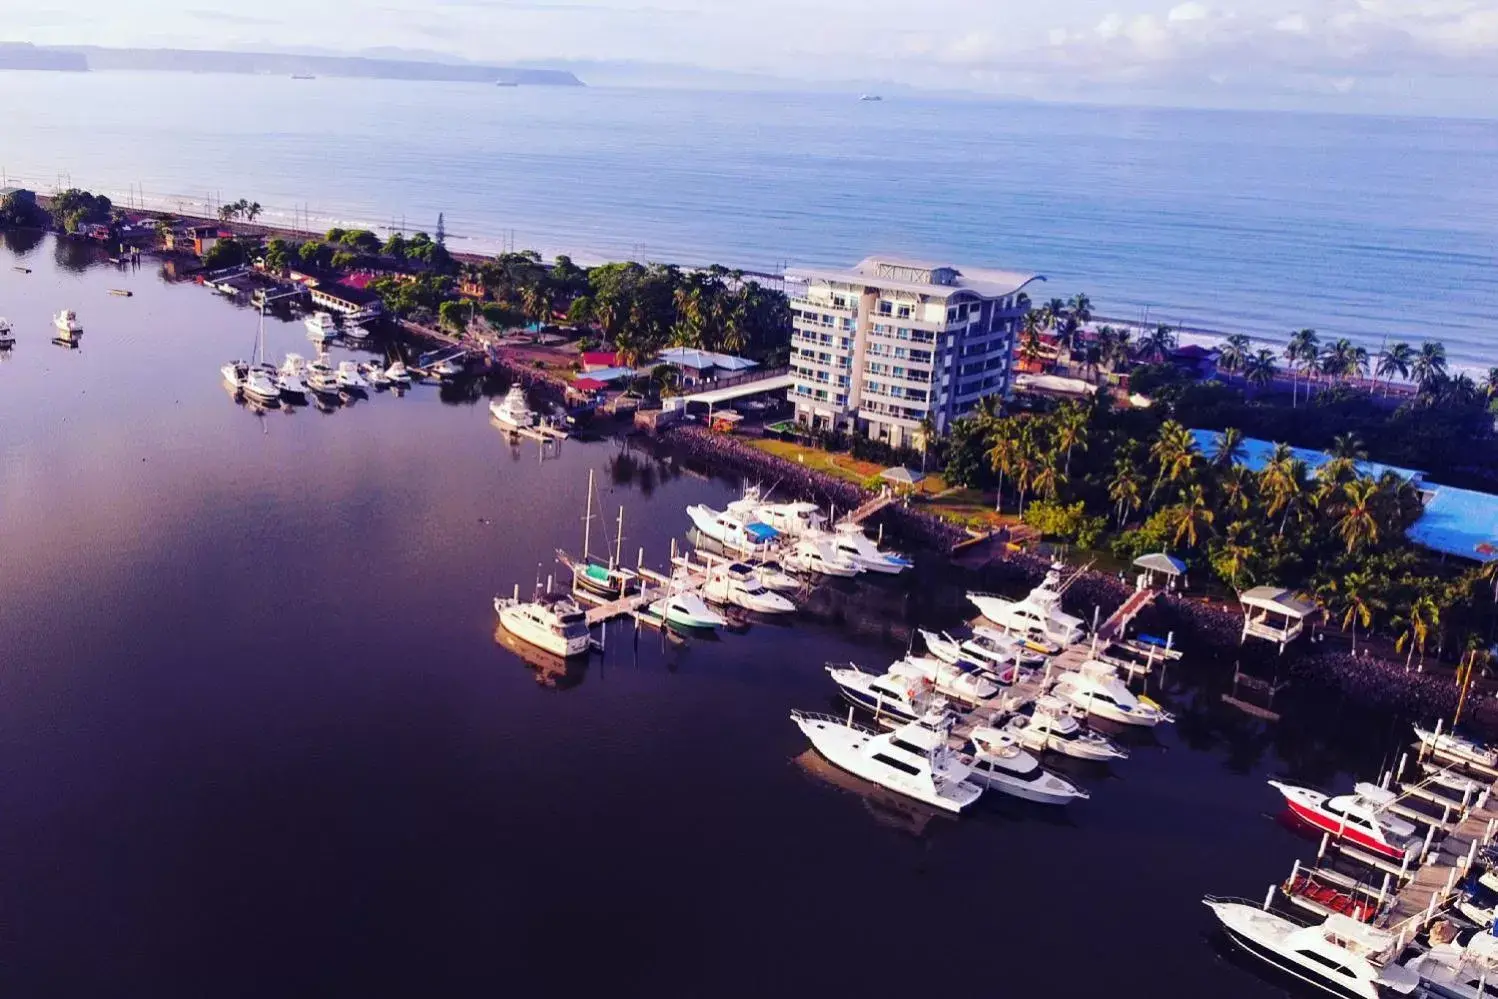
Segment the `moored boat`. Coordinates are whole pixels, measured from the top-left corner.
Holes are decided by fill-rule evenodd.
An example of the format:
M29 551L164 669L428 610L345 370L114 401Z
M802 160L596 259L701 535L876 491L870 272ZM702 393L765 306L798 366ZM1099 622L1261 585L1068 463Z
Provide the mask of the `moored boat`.
M553 655L564 657L580 655L589 651L591 641L586 622L586 612L570 599L521 601L517 598L506 598L495 596L494 606L501 622L510 633Z
M897 722L915 721L931 714L944 714L949 708L949 701L935 691L933 684L922 678L896 673L875 674L861 669L853 664L840 665L829 664L826 669L842 697L850 703L871 712L879 719L891 719Z
M985 782L988 788L1019 798L1042 804L1064 805L1089 798L1088 793L1059 775L1045 770L1031 754L1023 750L1008 732L988 727L980 727L973 730L970 741L973 752L973 778Z
M1392 792L1367 782L1357 783L1352 794L1331 796L1317 790L1270 779L1269 784L1282 794L1289 809L1299 819L1317 829L1396 862L1415 857L1422 843L1412 823L1385 811L1397 798Z
M1053 696L1044 695L1035 702L1029 714L1016 714L1007 720L1003 729L1023 746L1032 751L1049 751L1077 759L1096 761L1126 760L1128 752L1106 737L1090 730L1076 717L1075 708Z
M83 330L74 310L62 310L52 319L57 339L70 342L82 334Z
M664 597L650 604L649 612L658 619L680 627L702 630L714 630L727 624L726 619L708 606L695 592L678 592Z
M1417 725L1413 729L1421 744L1457 759L1475 763L1493 769L1498 769L1498 748L1453 733L1427 729Z
M1084 636L1084 624L1081 619L1065 613L1060 607L1063 589L1061 565L1052 566L1043 581L1021 600L1013 600L991 594L969 592L968 599L984 617L1005 631L1024 636L1033 634L1047 642L1063 646L1080 642Z
M494 420L508 430L516 431L529 429L537 424L537 414L530 408L524 388L518 383L514 383L502 399L490 402L490 413Z
M862 568L834 550L832 546L822 541L802 539L783 557L785 564L794 570L839 578L851 578L863 572Z
M877 732L825 714L792 711L791 718L820 754L832 763L854 775L911 798L953 813L962 811L982 795L982 786L970 780L971 768L947 746L946 732L913 722L886 734Z
M13 326L11 322L3 317L0 317L0 348L7 348L11 346L16 342L13 333Z
M1174 717L1154 702L1134 695L1118 677L1113 666L1095 660L1084 663L1078 671L1063 673L1051 690L1055 696L1081 710L1102 719L1132 726L1153 727L1164 722L1174 722Z
M743 564L737 563L712 571L703 588L703 593L708 599L723 604L731 604L752 612L763 614L784 614L796 611L796 605L782 595L771 590L761 582L752 568Z
M779 535L773 527L758 521L747 519L727 510L720 512L701 504L687 506L686 511L694 526L700 533L731 551L744 555L753 556L768 552L773 546Z
M311 340L322 342L334 338L339 334L334 318L330 313L320 311L312 314L304 319L304 325Z

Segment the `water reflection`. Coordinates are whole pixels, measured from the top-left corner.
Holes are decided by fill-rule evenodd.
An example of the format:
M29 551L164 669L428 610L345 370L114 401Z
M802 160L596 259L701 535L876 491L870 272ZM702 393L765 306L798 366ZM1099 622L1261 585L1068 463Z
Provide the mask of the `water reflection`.
M805 774L817 783L832 787L859 798L868 813L878 824L915 837L924 837L933 823L954 821L954 816L922 804L855 776L829 762L813 749L809 748L793 759L793 763Z
M516 656L533 671L538 685L555 690L568 690L579 686L586 676L590 662L589 656L578 656L567 659L541 649L512 635L502 624L496 623L494 633L495 642Z
M24 258L35 250L45 237L45 233L39 230L8 229L0 232L0 240L6 248L18 258Z
M58 238L53 241L54 261L59 268L70 273L80 274L86 271L93 265L103 260L103 251L92 243L76 238Z

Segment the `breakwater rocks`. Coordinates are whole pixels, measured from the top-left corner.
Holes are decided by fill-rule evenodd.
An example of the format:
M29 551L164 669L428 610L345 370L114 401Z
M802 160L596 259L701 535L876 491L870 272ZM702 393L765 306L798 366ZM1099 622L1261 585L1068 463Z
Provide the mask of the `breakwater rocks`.
M816 502L823 507L835 507L840 511L851 511L876 495L862 486L802 467L797 464L754 448L730 436L712 433L699 426L687 424L670 428L661 434L661 439L678 454L768 485L773 484L790 495ZM963 529L919 510L897 504L887 508L878 515L891 530L926 547L945 552L969 536Z
M1347 650L1287 654L1289 673L1298 680L1338 690L1357 702L1378 708L1392 709L1426 719L1452 716L1460 698L1460 691L1453 676L1446 672L1419 672L1400 663L1363 655L1354 656ZM1498 702L1491 693L1477 690L1474 685L1468 696L1463 715L1465 721L1489 732L1498 731Z

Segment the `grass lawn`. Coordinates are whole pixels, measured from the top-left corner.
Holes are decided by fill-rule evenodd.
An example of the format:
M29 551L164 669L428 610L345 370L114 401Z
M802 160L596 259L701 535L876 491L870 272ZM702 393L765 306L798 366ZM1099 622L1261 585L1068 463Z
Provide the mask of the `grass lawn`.
M809 469L826 473L860 485L883 470L882 466L874 463L856 460L847 455L832 454L815 448L784 441L769 439L746 439L745 443L788 461L803 465Z
M994 511L992 501L980 491L971 489L956 489L937 498L933 487L931 494L924 497L917 495L916 506L949 520L971 528L990 529L1006 524L1019 524L1019 518L1011 514L999 514Z

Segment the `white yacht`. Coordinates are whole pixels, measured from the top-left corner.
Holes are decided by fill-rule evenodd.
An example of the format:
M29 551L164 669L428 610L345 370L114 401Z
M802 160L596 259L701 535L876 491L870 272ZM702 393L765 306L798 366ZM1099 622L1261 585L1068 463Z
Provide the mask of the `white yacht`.
M496 596L493 604L501 622L511 634L545 651L564 658L586 653L591 645L585 611L569 598L551 601L521 601L517 598L506 598Z
M367 339L371 336L371 332L357 321L350 317L342 328L342 332L345 337L355 341L362 341Z
M1426 729L1415 725L1414 730L1420 742L1426 746L1440 751L1452 757L1482 765L1489 768L1498 768L1498 748L1463 737L1452 733Z
M891 665L888 673L911 676L930 682L940 694L969 704L987 705L1000 693L1001 687L977 664L964 659L953 663L929 656L907 656Z
M826 526L827 519L815 504L807 502L799 502L779 504L758 504L758 490L746 490L744 501L751 503L754 514L762 521L769 524L784 535L795 538L821 536L827 533Z
M792 593L800 591L804 584L777 561L756 561L749 563L762 584L773 591Z
M1062 805L1089 798L1089 794L1064 778L1043 768L1030 753L1024 751L1008 732L988 727L978 727L971 732L970 740L973 752L973 776L985 782L989 788L1012 796L1042 804Z
M835 577L846 578L857 576L863 571L861 567L840 554L829 544L823 541L804 539L797 542L794 548L784 556L784 563L794 570Z
M349 360L345 360L338 363L335 378L339 387L344 389L363 390L368 388L369 384L360 373L356 362Z
M687 507L686 511L693 524L701 534L717 542L731 551L750 556L766 553L778 538L778 531L766 524L745 518L728 511L719 512L700 504Z
M974 628L972 636L961 642L961 653L983 661L989 661L998 666L1011 663L1023 667L1042 667L1046 657L1029 647L1023 640L995 629L979 626Z
M1478 932L1462 945L1453 940L1435 944L1428 950L1405 963L1403 968L1418 975L1425 985L1428 993L1440 999L1480 999L1498 993L1498 938L1490 932Z
M981 797L982 787L968 779L972 770L948 747L945 731L911 723L884 735L828 715L793 710L791 718L821 755L838 767L888 789L950 812L959 812Z
M13 333L13 326L11 322L3 317L0 317L0 348L4 348L12 346L15 341Z
M794 612L796 605L784 596L771 590L760 581L755 570L744 564L735 563L713 572L709 577L702 591L708 599L721 604L731 604L753 612L764 614L782 614Z
M306 361L301 355L294 353L287 353L277 371L277 379L283 392L292 395L305 395L309 389L306 383Z
M378 361L367 361L358 363L358 371L370 386L378 388L387 387L390 383L384 365Z
M330 313L319 311L305 318L304 323L310 339L320 342L334 338L339 334L334 318Z
M280 398L282 389L273 369L267 371L264 365L250 365L239 388L245 395L261 402L271 402Z
M1030 675L1019 667L1017 657L996 652L980 646L970 650L967 642L960 642L945 632L938 634L922 629L918 629L929 652L938 659L955 664L966 664L968 668L979 667L993 680L1008 687Z
M529 406L524 389L519 383L514 383L502 399L490 402L490 412L495 421L510 430L520 430L532 428L537 422L537 416Z
M339 390L339 382L337 372L330 363L326 355L320 355L316 359L308 363L305 370L305 382L308 388L315 393L322 395L336 395Z
M1061 608L1061 578L1062 566L1054 564L1040 585L1036 587L1023 599L1016 601L989 594L969 593L968 598L987 619L1006 631L1024 635L1038 635L1046 640L1063 646L1080 642L1084 634L1084 623L1081 619L1064 613Z
M727 624L726 619L708 606L697 593L682 592L669 595L651 604L649 610L655 617L669 623L683 627L705 630L714 630Z
M385 370L385 377L390 383L399 386L409 386L411 382L411 376L407 367L402 360L396 360Z
M887 574L898 574L913 568L913 562L902 555L884 552L864 534L859 524L839 524L828 539L836 551L868 572Z
M1077 759L1100 761L1122 760L1128 758L1128 752L1111 740L1087 728L1076 716L1076 709L1052 695L1042 695L1035 703L1030 714L1017 714L1009 718L1003 729L1023 747L1033 752L1051 751Z
M1320 923L1304 927L1279 915L1246 902L1209 897L1204 900L1231 939L1244 950L1304 982L1338 996L1360 999L1387 999L1392 995L1411 995L1420 984L1420 976L1395 963L1400 940L1384 930L1377 929L1342 914L1330 914Z
M248 362L241 360L235 360L223 365L220 369L224 382L236 391L242 390L250 366Z
M1050 691L1059 699L1081 710L1106 720L1128 725L1150 727L1174 720L1173 716L1152 701L1136 697L1119 678L1111 665L1090 659L1077 671L1063 674Z
M949 701L936 692L930 681L906 674L896 673L875 674L864 671L852 664L841 666L829 664L826 669L844 699L875 714L876 718L905 722L917 720L932 714L945 714L949 709Z

